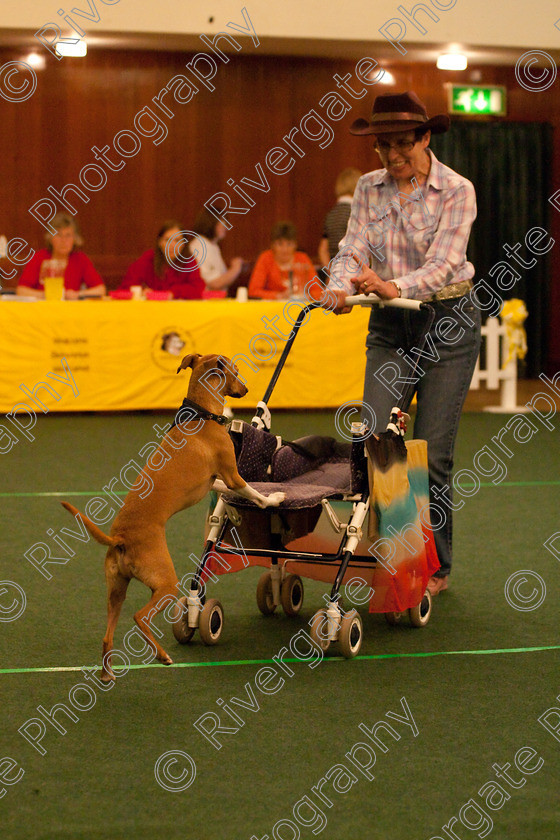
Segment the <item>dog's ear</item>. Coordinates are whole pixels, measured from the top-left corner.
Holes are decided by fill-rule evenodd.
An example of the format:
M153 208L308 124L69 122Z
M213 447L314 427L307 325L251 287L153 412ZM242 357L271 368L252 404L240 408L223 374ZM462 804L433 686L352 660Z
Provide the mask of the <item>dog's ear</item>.
M177 371L177 375L180 371L189 367L193 367L194 362L202 356L199 354L189 354L183 358L181 363Z
M232 371L234 367L230 359L224 356L219 356L217 363L217 369L223 371Z

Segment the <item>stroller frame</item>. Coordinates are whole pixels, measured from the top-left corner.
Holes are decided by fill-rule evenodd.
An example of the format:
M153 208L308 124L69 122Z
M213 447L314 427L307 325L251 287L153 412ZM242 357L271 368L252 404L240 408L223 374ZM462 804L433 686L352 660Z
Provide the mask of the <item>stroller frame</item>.
M363 567L365 561L373 570L378 562L385 565L381 559L370 553L366 556L357 555L356 551L363 536L363 526L370 507L370 497L364 441L367 436L367 426L360 422L352 424L351 467L353 473L351 492L332 492L319 503L334 530L342 535L336 553L325 553L287 549L282 538L282 505L261 511L270 521L269 546L265 548L242 547L244 556L269 558L270 570L262 574L257 587L257 604L263 615L271 614L280 603L288 616L298 615L303 602L303 584L299 575L286 573L288 563L302 562L306 564L339 564L329 596L325 595L326 607L317 611L310 622L310 637L325 652L333 642L338 641L340 653L347 658L356 657L362 644L363 632L361 617L355 608L345 612L342 606L340 588L348 569L356 565ZM226 533L239 522L235 509L223 496L235 494L219 494L217 502L207 521L209 528L201 557L190 583L190 593L177 601L172 614L172 626L175 637L181 643L188 643L198 628L203 643L210 645L218 643L223 629L224 618L223 607L217 599L206 599L206 582L208 578L217 579L207 567L212 558L239 557L239 548L225 542ZM250 426L263 432L270 432L271 420L268 402L298 333L308 313L320 305L313 302L301 309L262 400L258 404ZM385 301L373 296L357 295L346 298L347 305L391 307L427 311L426 336L434 317L433 308L422 302L403 299ZM419 604L408 611L412 626L421 627L428 623L431 612L431 596L427 589ZM404 438L406 416L398 406L392 410L387 428ZM346 524L340 520L328 499L352 503L352 512ZM241 433L245 424L233 419L230 430L232 436ZM404 614L384 613L389 624L396 624ZM405 405L408 391L400 401Z

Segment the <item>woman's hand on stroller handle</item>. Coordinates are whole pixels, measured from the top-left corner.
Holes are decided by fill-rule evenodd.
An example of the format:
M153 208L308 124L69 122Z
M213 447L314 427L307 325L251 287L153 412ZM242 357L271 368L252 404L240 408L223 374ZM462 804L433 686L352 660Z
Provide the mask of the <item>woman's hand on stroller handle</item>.
M361 272L358 277L352 278L351 282L355 285L357 293L368 294L374 293L383 300L391 300L400 297L397 286L391 281L384 281L370 268L364 263L357 256L353 255L353 260L361 267Z
M329 296L332 296L329 303L325 306L337 315L350 313L352 310L352 305L346 303L348 295L345 290L337 289L329 289ZM332 300L333 296L336 301L334 307L332 304Z
M371 296L370 303L389 303L400 300L399 290L395 282L382 280L377 274L354 254L353 259L361 270L359 276L351 278L351 282L356 288L356 296L348 295L347 291L332 287L328 287L329 301L324 306L337 314L345 314L350 312L354 304L368 305L367 296Z

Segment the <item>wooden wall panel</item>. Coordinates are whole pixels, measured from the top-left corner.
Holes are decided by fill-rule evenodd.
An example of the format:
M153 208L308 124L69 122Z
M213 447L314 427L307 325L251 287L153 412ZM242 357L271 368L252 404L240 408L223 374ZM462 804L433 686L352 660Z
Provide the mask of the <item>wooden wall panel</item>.
M300 246L315 256L325 214L333 202L333 180L341 168L354 164L365 171L379 165L369 139L353 138L347 131L352 119L369 113L373 96L390 89L377 85L362 100L352 100L353 110L339 122L329 121L336 136L326 150L299 135L304 155L287 175L271 174L264 165L265 155L274 146L286 145L283 137L312 108L325 115L319 101L328 90L336 90L333 74L354 73L355 61L277 57L240 52L218 67L213 93L203 88L188 104L178 104L169 95L165 101L175 114L168 118L155 109L170 133L160 146L143 137L141 151L119 172L109 172L106 188L89 194L89 204L76 199L77 216L86 238L86 250L110 274L113 284L120 268L152 244L155 232L163 218L178 217L188 229L198 209L218 190L229 190L227 179L256 178L256 163L264 167L271 187L268 194L249 189L256 203L248 214L229 217L233 227L223 245L226 256L240 255L253 260L267 244L271 224L282 217L292 219L299 228ZM46 70L38 72L38 89L27 102L10 103L0 98L0 234L24 237L35 248L42 246L43 228L28 212L28 208L47 193L48 185L59 188L78 179L82 166L95 162L91 147L109 145L118 131L133 129L134 117L177 74L183 72L192 55L172 52L92 51L85 60L48 61ZM560 82L544 93L528 92L518 85L512 67L479 67L484 82L508 85L510 120L544 120L556 125L560 119ZM446 110L445 81L471 81L472 66L465 74L442 73L430 65L386 64L396 78L394 90L415 89L432 113ZM560 370L560 259L557 248L552 251L550 366ZM553 210L551 234L560 239L560 214ZM6 48L0 51L0 65L21 57ZM556 132L552 170L558 172L560 141Z

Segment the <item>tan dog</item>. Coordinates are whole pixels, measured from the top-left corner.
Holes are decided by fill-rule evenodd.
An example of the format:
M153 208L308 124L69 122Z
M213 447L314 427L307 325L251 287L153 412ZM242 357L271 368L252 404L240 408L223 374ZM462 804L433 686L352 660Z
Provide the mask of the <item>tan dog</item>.
M248 389L238 378L238 370L227 358L214 355L202 356L198 354L184 357L177 372L189 367L193 369L188 390L188 399L204 410L197 416L192 408L183 408L177 415L177 424L170 429L141 472L137 481L128 494L107 535L69 503L62 502L63 506L81 521L96 540L109 547L105 562L105 572L108 594L108 622L103 644L102 680L114 679L110 663L114 633L130 579L136 578L150 588L153 594L149 602L134 615L135 622L161 662L170 665L172 660L155 639L149 625L152 618L178 596L177 587L178 580L165 538L165 524L172 515L201 501L212 488L218 475L226 486L263 507L280 504L285 494L275 493L265 497L249 486L238 473L232 441L223 425L218 421L223 410L225 396L243 397ZM147 495L142 489L150 485L153 489ZM216 419L210 419L207 414L213 414Z

